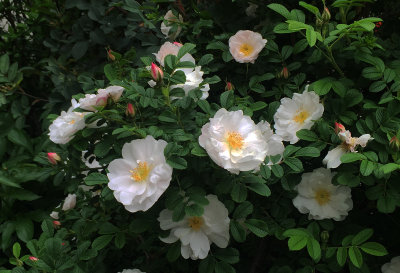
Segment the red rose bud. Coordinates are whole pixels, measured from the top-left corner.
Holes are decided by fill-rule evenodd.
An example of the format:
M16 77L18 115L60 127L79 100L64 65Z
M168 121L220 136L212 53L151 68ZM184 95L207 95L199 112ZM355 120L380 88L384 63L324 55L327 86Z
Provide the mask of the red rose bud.
M128 103L126 110L126 112L125 112L127 116L129 116L134 117L135 113L135 111L133 105L130 103Z
M111 61L115 61L115 57L112 53L111 49L110 48L107 52L108 57Z
M282 72L281 70L281 75L284 79L288 79L290 73L289 72L287 68L288 67L283 67Z
M29 256L29 260L34 261L35 261L35 262L39 260L38 258L33 256Z
M179 47L182 47L184 45L178 42L174 42L173 44Z
M61 222L59 221L54 220L52 223L53 223L54 228L59 228L61 226Z
M56 165L58 162L59 161L61 160L60 156L56 153L49 153L51 152L47 153L47 157L49 162L54 165Z
M154 81L158 82L162 81L163 77L163 72L161 68L156 65L157 64L152 63L151 68L151 73L153 80L156 80Z
M400 150L400 140L395 136L394 136L390 139L389 144L389 145L393 150L398 151Z
M226 82L225 90L227 91L234 90L234 85L230 82Z
M342 124L335 122L335 133L338 134L340 132L344 132L345 130L345 128Z
M331 15L329 9L326 7L325 6L322 14L322 20L326 22L327 22L331 19Z

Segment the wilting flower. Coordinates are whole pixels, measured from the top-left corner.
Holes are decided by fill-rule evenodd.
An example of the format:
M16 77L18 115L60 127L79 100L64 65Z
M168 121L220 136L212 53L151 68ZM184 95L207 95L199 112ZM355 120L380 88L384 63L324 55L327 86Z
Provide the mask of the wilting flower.
M265 121L262 121L257 124L258 128L261 132L264 138L267 142L268 149L267 150L267 156L272 156L281 155L281 160L283 157L283 153L285 148L282 141L282 138L274 133L271 128L269 123ZM274 163L270 162L266 165L271 165Z
M301 94L295 93L292 98L285 98L281 99L281 104L274 116L276 134L280 135L284 141L288 141L292 144L296 143L299 139L296 135L296 132L302 129L310 129L313 125L315 120L319 119L322 116L324 109L323 105L319 101L319 97L316 93L307 91L308 87L307 85L305 91Z
M399 256L392 258L390 263L388 263L384 264L381 268L382 273L399 273L400 271L400 256Z
M108 167L109 172L107 175L109 179L108 187L114 191L115 198L124 205L127 210L131 212L142 211L148 210L158 200L161 195L169 186L172 176L172 168L166 162L164 154L164 149L168 143L163 140L155 140L152 136L148 136L144 139L138 139L125 144L122 149L122 158L113 160Z
M162 69L156 65L157 64L152 63L151 68L151 75L153 79L153 80L157 82L162 81L163 77L164 77Z
M328 219L333 219L337 221L341 221L348 215L348 211L352 210L353 204L351 197L351 189L346 186L336 186L331 183L332 177L334 176L329 169L319 168L310 173L303 173L301 182L296 187L298 194L293 200L294 206L303 214L309 214L308 218L317 220Z
M356 137L351 137L351 132L345 129L343 125L336 123L335 128L338 127L340 131L338 134L340 140L342 140L342 144L329 151L325 158L323 159L323 163L327 165L327 168L337 168L341 163L341 159L340 161L341 156L349 152L358 152L354 149L359 145L362 147L366 146L368 141L373 139L369 134L365 134L358 138Z
M162 66L164 66L164 60L167 55L173 55L177 56L179 50L182 45L178 43L175 43L165 42L160 48L158 52L154 54L158 63ZM187 53L179 60L184 61L193 62L191 63L195 64L195 59L188 53ZM184 71L186 70L190 72L194 69L192 68L186 68L180 70Z
M125 269L121 272L117 272L120 273L146 273L144 272L143 272L138 269Z
M173 40L178 36L182 29L182 26L181 28L180 23L183 23L183 18L179 13L179 18L173 14L174 13L170 10L169 10L164 17L164 20L161 25L161 32L167 37L172 40ZM175 32L171 32L170 34L170 30L171 30L173 25L177 25L177 28Z
M196 66L194 70L190 72L184 71L186 78L186 80L184 84L178 84L170 86L171 90L175 88L181 88L185 91L185 95L187 96L191 90L192 90L201 86L200 85L203 81L202 75L203 77L204 72L200 70L201 68L200 66ZM202 97L199 99L206 99L209 95L208 91L210 90L209 84L204 84L200 89L201 92L202 90ZM170 98L173 99L175 98Z
M243 115L242 110L228 112L225 108L221 108L210 121L202 127L202 133L199 137L199 144L206 150L208 154L215 163L233 173L237 174L241 171L248 171L257 169L264 160L268 151L268 145L266 140L261 131L250 117Z
M240 63L254 63L258 56L258 55L265 46L268 40L262 38L261 34L248 30L239 30L235 35L230 37L229 42L229 49L231 54L236 61Z
M191 217L187 216L181 221L175 222L172 219L173 212L166 209L161 212L158 219L162 230L172 230L167 238L159 238L166 243L173 243L180 240L181 244L181 254L186 259L190 258L194 260L206 258L210 249L211 242L222 248L226 248L229 240L229 226L230 220L228 216L228 211L222 202L218 200L217 196L213 195L207 195L206 198L210 201L208 205L204 206L204 212L202 216L195 216Z
M68 194L68 196L66 197L62 207L62 210L65 211L69 210L74 208L76 204L76 194Z
M56 153L49 152L48 154L47 152L47 157L49 162L54 165L56 165L58 162L59 161L61 160L60 156Z
M49 128L49 132L50 140L58 144L65 144L74 138L74 134L85 127L84 115L88 113L76 112L72 111L80 105L73 99L72 101L72 105L67 112L62 111L60 116L53 121Z
M50 217L56 220L60 219L59 218L59 212L53 211L52 211L50 215Z
M106 98L111 97L114 102L118 102L124 90L124 87L118 86L110 86L105 89L98 89L98 94L99 98Z
M246 9L245 12L247 16L252 17L256 17L256 12L258 8L258 5L254 3L250 2L249 1L249 5Z

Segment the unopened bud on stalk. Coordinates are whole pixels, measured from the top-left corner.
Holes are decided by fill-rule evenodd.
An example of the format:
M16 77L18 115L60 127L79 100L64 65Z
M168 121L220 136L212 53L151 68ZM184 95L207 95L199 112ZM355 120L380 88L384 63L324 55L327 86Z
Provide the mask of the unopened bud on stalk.
M182 44L178 42L174 42L173 44L177 46L182 47L183 45Z
M38 258L33 256L29 256L29 260L34 261L35 262L39 260Z
M317 29L321 29L322 25L323 27L324 22L321 17L317 16L316 19L316 27Z
M55 220L51 223L53 223L54 228L59 228L61 226L61 222L56 220Z
M345 130L345 128L342 124L335 122L335 133L337 134L341 132L344 132Z
M395 136L394 136L390 139L389 144L389 145L393 150L398 151L400 150L400 140Z
M281 77L285 79L289 79L288 78L290 74L286 66L284 67L283 68L281 72Z
M151 75L154 81L158 82L162 81L163 77L163 72L161 68L156 65L157 64L152 63L151 68Z
M234 85L230 82L226 82L225 90L227 91L234 90Z
M59 161L61 160L60 156L56 153L53 153L49 152L48 154L47 152L47 157L49 162L54 165L56 165L58 162Z
M323 243L327 243L329 239L329 232L325 230L326 231L322 231L321 234L321 239Z
M135 111L133 105L130 103L128 103L126 110L126 112L125 112L127 116L134 117L135 113Z
M108 57L111 61L115 61L115 57L112 53L111 49L110 48L107 52Z
M328 22L331 18L331 15L329 9L325 6L323 11L322 14L322 19L324 22Z

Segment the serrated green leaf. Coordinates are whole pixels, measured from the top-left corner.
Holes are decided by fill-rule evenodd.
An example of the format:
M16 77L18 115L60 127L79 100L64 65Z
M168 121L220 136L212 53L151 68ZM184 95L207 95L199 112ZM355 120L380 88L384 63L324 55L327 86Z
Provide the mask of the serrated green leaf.
M366 253L376 256L384 256L388 254L388 253L385 247L379 243L375 242L366 242L360 246L360 249Z
M357 247L350 247L348 251L348 253L350 260L353 264L355 266L358 268L361 268L363 261L362 253L360 251Z

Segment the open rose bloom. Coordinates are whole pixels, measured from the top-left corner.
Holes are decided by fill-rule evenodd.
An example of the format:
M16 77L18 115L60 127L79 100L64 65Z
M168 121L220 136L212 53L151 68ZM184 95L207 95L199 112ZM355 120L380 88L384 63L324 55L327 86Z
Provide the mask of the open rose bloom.
M261 34L248 30L239 30L234 36L230 37L229 42L229 49L231 54L236 61L240 63L254 63L262 49L266 46L267 40L262 38Z

